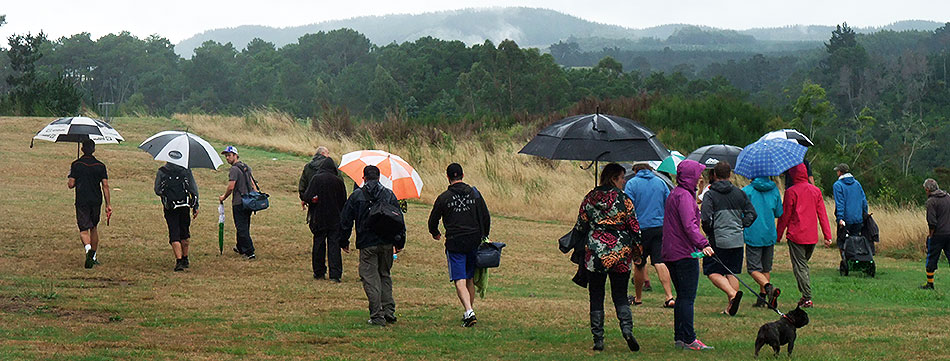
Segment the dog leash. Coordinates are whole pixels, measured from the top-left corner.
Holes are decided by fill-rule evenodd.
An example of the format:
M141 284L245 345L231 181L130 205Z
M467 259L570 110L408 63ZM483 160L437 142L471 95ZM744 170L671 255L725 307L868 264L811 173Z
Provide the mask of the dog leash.
M754 295L761 300L766 304L768 308L774 311L779 315L783 317L786 315L766 301L768 300L764 298L758 293L749 286L739 277L728 268L725 263L720 260L718 256L714 253L712 256L712 258L723 266L723 268L733 276ZM700 258L706 255L701 252L696 252L692 254L695 258Z

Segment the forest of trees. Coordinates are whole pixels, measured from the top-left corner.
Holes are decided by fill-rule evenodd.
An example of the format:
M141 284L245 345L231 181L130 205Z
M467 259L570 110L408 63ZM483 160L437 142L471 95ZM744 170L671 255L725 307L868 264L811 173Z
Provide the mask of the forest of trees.
M308 34L281 48L257 38L242 49L210 41L199 46L190 60L178 56L169 40L156 35L142 39L125 32L93 39L88 32L51 40L41 33L12 35L0 56L0 115L66 116L101 102L115 102L123 115L168 115L178 112L237 114L264 107L286 112L303 121L318 122L331 115L345 113L352 122L381 122L397 118L420 127L450 127L461 122L495 130L516 126L539 127L570 112L600 110L637 119L656 131L670 148L688 151L710 143L747 144L768 130L792 126L812 136L818 145L809 152L809 159L823 172L842 161L852 164L873 199L895 202L919 201L920 180L929 175L950 182L950 173L944 167L950 159L950 153L936 141L949 136L950 94L946 67L950 53L950 23L934 31L882 32L858 35L844 23L831 33L823 49L771 54L733 54L711 51L664 50L632 56L618 49L605 49L602 54L582 52L570 43L553 44L549 54L506 41L473 45L427 37L400 44L376 45L360 32L344 29ZM734 34L713 41L746 42L746 36ZM681 32L678 39L703 36L695 32ZM818 177L829 191L833 176ZM589 58L587 65L567 64L582 57Z

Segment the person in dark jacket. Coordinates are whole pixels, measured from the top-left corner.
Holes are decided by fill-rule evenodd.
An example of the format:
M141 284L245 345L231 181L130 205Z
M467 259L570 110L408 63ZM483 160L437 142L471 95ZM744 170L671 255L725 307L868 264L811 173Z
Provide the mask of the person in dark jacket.
M861 235L863 227L864 215L868 213L868 205L864 190L860 183L852 176L850 168L847 164L841 163L834 168L838 175L838 179L833 185L833 195L835 203L835 212L837 228L837 242L839 247L843 250L845 237L849 235Z
M455 285L458 297L464 309L462 323L464 327L471 327L477 323L474 308L475 289L473 279L475 273L476 251L481 241L489 235L491 218L484 199L477 190L463 182L463 171L461 165L452 162L447 168L446 173L450 186L435 201L428 220L428 229L433 239L440 240L442 235L437 227L441 218L445 228L445 247L450 279Z
M718 258L703 258L703 272L715 286L722 290L728 297L727 308L722 312L733 317L738 310L743 293L739 288L738 279L732 273L741 273L745 241L743 230L751 226L757 217L755 210L746 193L733 185L729 180L731 176L731 165L724 161L718 163L713 169L710 191L706 193L701 209L703 228Z
M154 192L163 199L163 211L169 233L169 241L176 259L176 264L174 271L182 271L190 266L188 256L191 220L196 218L198 213L198 188L191 170L172 163L168 162L158 169L154 185ZM168 188L172 186L179 186L179 184L184 186L187 192L184 204L176 204L167 198L173 191Z
M924 183L924 188L927 194L928 198L926 202L926 218L929 229L929 235L927 241L927 252L926 265L927 283L919 288L924 289L934 289L934 277L941 251L950 259L950 195L939 188L937 182L933 179L927 179Z
M329 278L331 282L340 283L343 269L341 250L348 252L348 247L340 247L340 214L346 200L346 192L344 182L339 178L337 168L332 158L327 158L319 163L317 171L311 178L304 193L304 197L308 202L308 210L307 221L313 235L312 256L312 269L314 279L323 279L329 267Z
M341 247L347 249L355 221L356 231L356 247L360 252L359 273L369 304L370 318L368 323L379 326L396 322L395 311L395 303L392 293L392 280L390 274L394 253L399 253L405 245L406 233L404 223L401 229L392 234L377 234L371 228L369 217L371 202L388 202L395 207L399 207L398 201L394 193L379 183L380 172L376 166L369 165L363 168L363 185L352 193L345 203L341 216Z
M302 208L306 209L311 202L304 196L312 178L322 167L324 162L333 159L329 157L329 150L324 146L319 146L316 150L312 160L307 163L304 167L301 175L298 181L298 194L300 198Z
M626 294L632 265L640 258L639 236L640 228L636 217L634 204L621 189L624 185L625 168L617 163L611 163L603 168L600 179L600 185L589 192L581 203L577 220L574 229L583 236L585 247L585 264L589 279L588 288L590 304L590 324L593 337L593 350L600 351L604 349L604 305L606 281L609 277L611 288L611 296L620 325L622 335L631 351L639 351L640 346L633 334L633 317Z

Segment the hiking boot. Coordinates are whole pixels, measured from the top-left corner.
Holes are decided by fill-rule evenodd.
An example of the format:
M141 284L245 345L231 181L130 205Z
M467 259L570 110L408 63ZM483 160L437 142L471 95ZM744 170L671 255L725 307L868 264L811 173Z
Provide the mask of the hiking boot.
M593 349L597 351L603 350L604 338L604 311L590 311L590 327L593 337L593 341L594 345Z
M185 269L183 260L181 259L177 259L176 262L176 264L174 268L174 271L177 272L183 271Z
M758 298L756 300L752 307L756 308L760 308L767 307L766 298L767 297L766 293L760 293Z
M95 250L88 250L86 253L84 268L89 269L93 268L95 261L93 257L95 256Z
M183 256L182 259L182 263L184 268L187 269L190 267L190 263L188 258L187 256Z
M918 287L921 289L924 290L934 290L934 284L932 283L928 283L926 284Z
M802 308L812 308L813 306L813 301L809 299L807 300L803 298L798 302L798 306Z
M693 343L687 344L683 343L683 350L699 351L703 351L712 350L715 348L711 346L708 346L703 343L698 339L697 339L692 342Z
M773 309L777 309L778 305L777 301L782 291L778 288L773 286L771 283L766 283L765 288L768 302L767 306Z

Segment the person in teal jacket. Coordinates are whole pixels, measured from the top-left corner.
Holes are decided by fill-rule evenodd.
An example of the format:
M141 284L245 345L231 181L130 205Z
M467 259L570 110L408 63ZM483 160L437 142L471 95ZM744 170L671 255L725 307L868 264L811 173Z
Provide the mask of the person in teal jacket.
M773 286L770 282L770 276L776 240L776 219L783 215L783 207L781 197L775 183L766 177L759 177L743 188L758 215L752 226L745 228L743 233L746 246L747 271L760 286L760 296L752 307L777 307L777 299L781 292L779 288ZM767 298L768 305L762 301Z

